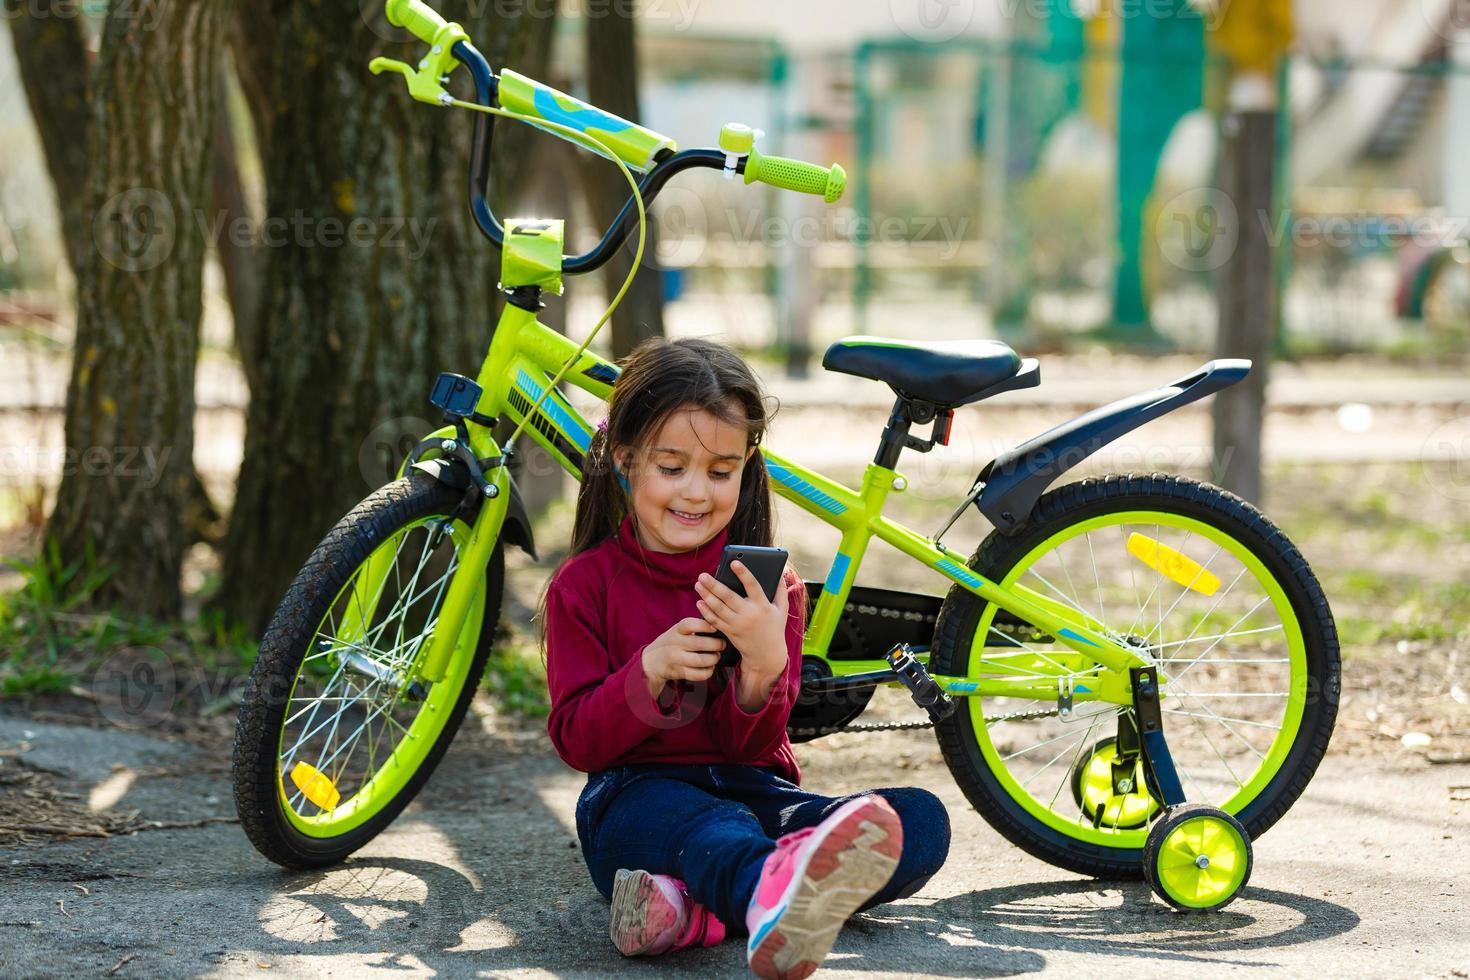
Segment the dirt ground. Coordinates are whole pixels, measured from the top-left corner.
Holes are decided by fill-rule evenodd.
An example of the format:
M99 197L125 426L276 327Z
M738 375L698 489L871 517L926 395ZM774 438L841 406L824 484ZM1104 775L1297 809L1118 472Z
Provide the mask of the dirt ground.
M482 701L424 794L387 832L342 866L321 873L287 873L261 859L234 824L223 725L197 730L187 739L42 722L12 714L0 716L0 779L29 778L28 792L121 811L120 834L0 847L0 973L6 975L259 976L263 969L290 976L594 976L634 971L706 976L747 976L741 941L653 960L624 961L606 939L608 906L591 885L576 844L572 815L583 778L554 757L539 725L514 725ZM947 866L916 896L854 917L824 965L824 975L999 976L1092 973L1192 977L1232 970L1299 975L1325 968L1362 977L1465 976L1470 966L1462 913L1470 876L1470 765L1433 765L1401 748L1382 759L1335 749L1293 813L1257 842L1254 874L1245 897L1212 916L1169 913L1140 883L1099 882L1059 872L1018 852L978 819L948 775L929 732L836 735L796 747L807 786L832 794L893 785L924 785L949 806L955 834ZM907 717L913 711L895 698L870 708L873 717ZM148 829L148 821L197 825Z

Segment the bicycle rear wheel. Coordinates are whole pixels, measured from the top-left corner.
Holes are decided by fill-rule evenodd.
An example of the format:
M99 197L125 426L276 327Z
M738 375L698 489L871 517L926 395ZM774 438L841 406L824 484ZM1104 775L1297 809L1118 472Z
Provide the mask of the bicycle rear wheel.
M444 679L428 685L408 684L409 667L433 637L441 604L471 531L468 523L451 519L463 493L420 475L387 484L357 505L325 538L296 577L263 636L258 657L244 691L234 745L233 778L238 811L247 836L266 858L289 868L310 868L337 863L381 832L415 796L439 762L457 730L483 672L498 621L503 589L503 547L498 542L471 602Z
M1338 642L1327 601L1300 551L1252 505L1216 487L1175 476L1115 476L1062 487L1043 496L1028 522L1014 536L992 533L968 563L978 575L1006 586L1021 584L1099 624L1110 637L1145 649L1160 667L1165 735L1189 801L1218 807L1239 820L1253 838L1285 814L1317 769L1334 726L1340 679ZM1136 731L1131 706L1080 697L1067 715L1057 701L984 696L967 698L960 710L936 728L945 759L971 804L1005 837L1041 859L1083 874L1138 878L1149 825L1166 812L1136 766L1104 756ZM1003 677L1046 685L1064 677L1075 692L1097 692L1109 681L1126 684L1038 630L1024 637L996 629L997 608L956 585L938 617L931 670L978 680Z

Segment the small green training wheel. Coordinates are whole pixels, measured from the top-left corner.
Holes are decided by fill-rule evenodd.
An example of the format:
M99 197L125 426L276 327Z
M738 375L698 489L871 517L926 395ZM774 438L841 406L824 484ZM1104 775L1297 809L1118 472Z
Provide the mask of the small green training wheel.
M1141 756L1129 767L1118 762L1117 739L1110 736L1099 741L1075 762L1070 780L1073 798L1082 813L1094 826L1121 830L1142 828L1161 809L1158 800L1149 792Z
M1223 907L1239 895L1248 881L1252 866L1252 848L1249 836L1239 821L1221 809L1203 804L1186 804L1171 809L1150 830L1143 851L1143 873L1154 892L1175 909L1188 912L1214 911Z

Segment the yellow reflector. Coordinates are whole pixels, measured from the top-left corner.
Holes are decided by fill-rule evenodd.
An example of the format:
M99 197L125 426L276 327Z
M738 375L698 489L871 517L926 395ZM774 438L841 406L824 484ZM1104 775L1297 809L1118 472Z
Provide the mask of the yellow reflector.
M1221 585L1219 578L1185 555L1148 536L1135 532L1130 535L1126 544L1127 551L1146 565L1178 584L1207 596L1213 595Z
M324 811L328 811L335 808L340 799L340 794L329 777L312 766L303 762L297 762L291 773L292 781L308 800Z

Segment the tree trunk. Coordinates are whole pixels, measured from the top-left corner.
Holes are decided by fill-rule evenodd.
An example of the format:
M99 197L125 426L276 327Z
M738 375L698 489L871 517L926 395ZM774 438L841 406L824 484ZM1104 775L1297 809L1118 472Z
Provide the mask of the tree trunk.
M249 148L237 139L229 111L230 81L228 69L222 64L216 81L219 110L216 121L213 142L215 161L211 189L212 220L214 229L213 242L224 277L233 320L235 343L249 386L258 382L258 342L254 332L257 328L261 284L258 266L259 258L250 237L235 233L251 221L241 174L241 156Z
M610 4L605 6L595 5L587 10L586 48L589 101L599 108L634 122L639 121L637 51L631 5ZM612 350L614 358L624 356L646 338L663 335L662 284L655 256L653 229L650 222L642 267L612 320ZM615 165L589 154L583 154L583 170L591 214L601 230L610 225L630 195L630 189ZM631 266L637 237L630 234L628 243L602 269L610 299L621 286Z
M1254 366L1244 380L1216 394L1212 405L1213 427L1212 480L1259 506L1263 503L1262 444L1266 393L1275 332L1275 295L1273 247L1268 234L1271 223L1276 116L1274 111L1233 111L1223 122L1224 138L1220 162L1221 190L1236 207L1239 234L1234 250L1219 271L1217 356L1250 358Z
M93 163L87 191L90 243L79 248L77 336L66 409L66 465L47 533L66 562L82 559L111 569L111 577L95 596L96 603L163 618L176 616L180 606L180 570L185 542L184 515L192 481L194 390L205 236L197 218L208 196L216 88L214 82L230 0L202 0L194 4L113 5L104 24L88 147Z
M75 274L82 251L91 249L90 229L86 226L84 200L87 192L91 62L76 5L68 0L4 0L4 10L10 25L19 72L56 192L64 242L72 269Z
M263 628L289 582L316 544L351 505L389 478L408 447L439 423L426 394L439 371L473 374L485 352L495 315L499 255L478 235L465 201L472 116L434 109L409 98L398 75L371 76L365 67L375 54L416 61L424 46L386 23L379 5L351 5L329 24L318 6L258 1L246 19L272 25L273 41L236 45L269 61L240 67L253 111L270 113L257 123L266 150L267 218L262 228L264 286L258 328L258 377L252 387L245 448L217 603L256 633ZM492 5L479 20L461 21L473 37L494 38L486 57L516 55L532 74L543 68L552 25L550 17L496 18ZM524 136L508 124L497 127L497 149L526 147ZM453 87L471 99L469 78L456 71Z

